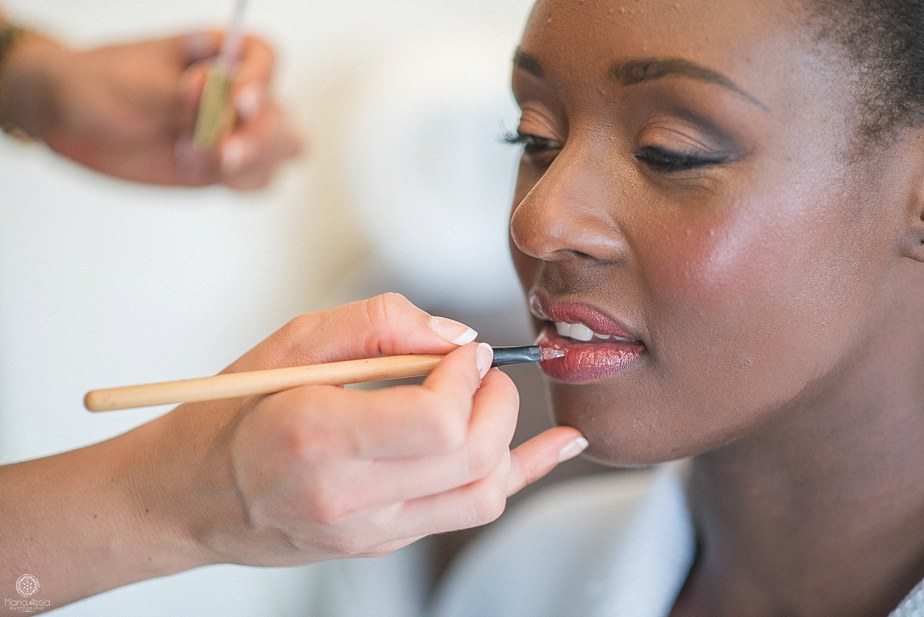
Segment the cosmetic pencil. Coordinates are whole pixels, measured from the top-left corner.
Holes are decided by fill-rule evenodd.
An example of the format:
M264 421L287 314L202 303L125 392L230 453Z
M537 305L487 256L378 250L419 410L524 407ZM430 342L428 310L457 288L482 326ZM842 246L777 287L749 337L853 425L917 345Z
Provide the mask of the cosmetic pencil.
M84 399L86 409L95 412L202 401L267 394L305 385L341 385L416 377L428 374L443 360L444 355L399 355L245 372L227 373L206 377L94 390L87 393ZM524 363L536 363L565 356L564 350L533 345L516 347L493 347L494 354L493 367Z

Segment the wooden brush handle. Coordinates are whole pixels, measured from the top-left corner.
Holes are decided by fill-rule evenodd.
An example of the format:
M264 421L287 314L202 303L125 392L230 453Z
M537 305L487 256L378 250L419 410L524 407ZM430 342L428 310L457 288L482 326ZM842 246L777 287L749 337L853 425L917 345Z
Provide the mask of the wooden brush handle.
M444 357L440 355L403 355L247 372L225 373L208 377L122 387L90 391L84 398L85 408L97 412L159 405L212 400L272 393L303 385L346 384L421 376L430 373Z

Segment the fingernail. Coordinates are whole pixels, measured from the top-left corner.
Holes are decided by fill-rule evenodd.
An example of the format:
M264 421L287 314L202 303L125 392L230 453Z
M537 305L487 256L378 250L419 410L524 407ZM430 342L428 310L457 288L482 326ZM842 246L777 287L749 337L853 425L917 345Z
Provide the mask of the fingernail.
M238 140L229 140L222 149L221 158L221 163L222 171L226 174L232 174L238 172L243 163L245 154L243 145Z
M480 376L483 378L490 369L493 362L493 349L486 343L479 343L476 352L476 361Z
M235 102L239 115L244 119L252 118L258 114L262 106L263 98L259 90L255 86L244 88L237 96Z
M461 346L473 341L477 336L477 332L464 324L447 318L432 316L429 319L429 327L437 334L444 339L454 344Z
M585 450L588 446L588 441L583 437L578 437L570 442L560 450L558 457L558 462L563 462L571 459L575 457Z

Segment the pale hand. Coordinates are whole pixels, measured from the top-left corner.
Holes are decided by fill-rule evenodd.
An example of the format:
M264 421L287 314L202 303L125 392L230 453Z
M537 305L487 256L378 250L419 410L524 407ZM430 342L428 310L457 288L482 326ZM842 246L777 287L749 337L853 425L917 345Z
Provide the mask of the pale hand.
M451 353L422 384L365 391L329 386L301 387L262 398L184 405L153 425L134 450L144 455L132 465L155 472L140 485L138 498L155 533L162 524L190 537L191 563L233 562L260 565L293 565L345 557L384 555L427 535L486 524L502 514L507 497L552 470L560 461L560 453L577 454L580 447L570 446L581 434L572 427L554 427L510 452L519 404L517 389L505 374L493 368L481 379L477 344L457 348L428 328L429 316L399 295L387 295L296 319L227 369L236 371L406 353ZM490 350L482 350L480 361L481 371L490 366ZM182 495L182 504L164 500L164 494Z

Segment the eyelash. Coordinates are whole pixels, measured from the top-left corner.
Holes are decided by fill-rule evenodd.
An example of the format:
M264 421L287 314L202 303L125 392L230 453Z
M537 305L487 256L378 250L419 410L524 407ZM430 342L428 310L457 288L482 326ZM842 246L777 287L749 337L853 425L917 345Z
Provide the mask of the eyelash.
M703 167L720 164L726 161L728 157L724 156L714 157L707 157L672 151L657 146L645 146L634 154L636 159L648 165L655 170L666 173L673 173ZM508 133L503 138L503 142L514 145L523 145L525 154L534 154L561 149L560 142L550 139L523 133L517 131ZM553 148L551 144L559 144Z
M557 150L561 148L560 142L555 140L541 137L516 131L506 133L502 138L503 142L513 145L523 145L525 154L535 154L548 151ZM556 147L551 147L552 144L560 144Z
M656 146L646 146L634 155L636 159L642 161L656 170L668 173L684 171L697 168L720 164L727 160L728 156L708 157L670 151Z

